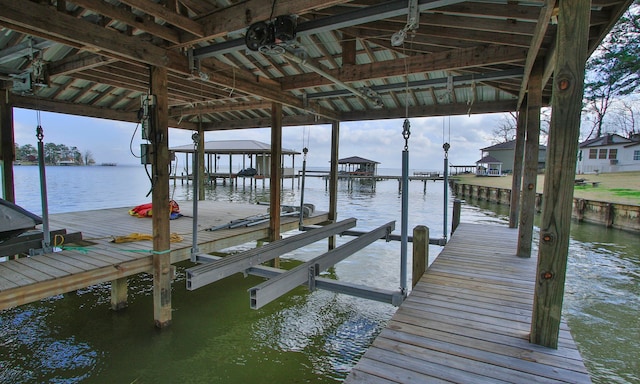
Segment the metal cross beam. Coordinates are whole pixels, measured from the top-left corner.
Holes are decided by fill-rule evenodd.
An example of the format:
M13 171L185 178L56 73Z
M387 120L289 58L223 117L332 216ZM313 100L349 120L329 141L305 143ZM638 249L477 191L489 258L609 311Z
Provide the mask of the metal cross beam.
M309 281L309 268L313 267L315 277L319 272L327 269L342 260L384 236L390 234L395 228L395 220L388 223L353 240L319 256L263 283L250 289L250 305L252 309L258 309L276 299L296 287Z
M356 218L351 218L284 239L272 242L262 247L252 249L248 251L226 257L215 261L190 268L186 270L187 278L187 289L193 290L214 282L238 272L243 272L249 268L267 261L286 253L328 237L342 232L356 225ZM208 261L208 255L200 255L197 261Z
M391 290L367 286L320 277L315 277L315 288L366 299L399 306L405 298L400 290L395 291ZM267 278L272 278L287 272L287 270L261 265L256 265L244 271L249 275ZM207 255L206 258L210 261L215 261L223 258L219 256ZM307 281L301 284L307 286Z

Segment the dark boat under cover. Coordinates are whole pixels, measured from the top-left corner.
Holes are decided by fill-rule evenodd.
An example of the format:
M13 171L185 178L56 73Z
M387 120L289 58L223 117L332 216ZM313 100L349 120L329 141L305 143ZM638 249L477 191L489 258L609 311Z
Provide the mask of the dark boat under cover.
M15 237L24 232L31 229L34 229L36 225L42 224L42 218L10 202L0 198L0 243L8 239Z

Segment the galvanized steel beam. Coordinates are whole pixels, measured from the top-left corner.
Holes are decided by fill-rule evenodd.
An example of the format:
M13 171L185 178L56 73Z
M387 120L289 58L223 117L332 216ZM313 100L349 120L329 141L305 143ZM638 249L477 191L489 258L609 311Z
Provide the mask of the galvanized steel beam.
M187 289L192 290L214 282L238 272L243 272L252 267L291 251L325 238L342 232L356 225L356 218L351 218L284 239L272 242L262 247L226 257L213 262L193 267L186 270L187 278ZM207 258L203 255L199 260L204 260Z
M351 241L325 253L291 270L250 289L250 305L252 309L258 309L300 285L305 284L309 279L309 268L313 266L316 276L319 272L327 269L342 260L384 236L390 234L395 228L395 221L390 222Z

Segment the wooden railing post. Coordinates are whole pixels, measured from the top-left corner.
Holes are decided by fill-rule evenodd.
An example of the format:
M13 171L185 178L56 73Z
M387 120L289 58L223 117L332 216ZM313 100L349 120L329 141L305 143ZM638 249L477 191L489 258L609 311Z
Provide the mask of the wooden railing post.
M415 227L413 231L413 257L412 280L412 289L416 285L425 272L429 262L429 231L428 227L420 225Z

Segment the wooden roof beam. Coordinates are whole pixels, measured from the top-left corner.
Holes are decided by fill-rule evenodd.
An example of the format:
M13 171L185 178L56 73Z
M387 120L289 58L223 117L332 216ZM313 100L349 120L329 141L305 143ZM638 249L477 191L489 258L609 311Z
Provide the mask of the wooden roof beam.
M525 63L524 75L518 98L518 110L522 102L527 91L529 78L535 61L540 54L540 49L547 31L551 23L551 17L554 11L556 0L546 0L545 3L540 12L536 26L534 35L532 39Z
M159 37L172 43L180 43L180 36L178 31L166 27L157 23L152 19L151 20L138 17L137 15L122 8L105 2L101 0L73 0L72 2L77 5L109 18L120 21L132 27ZM149 4L155 4L150 1Z
M47 66L47 73L51 76L67 75L84 70L93 68L115 62L115 59L109 58L91 53L84 52L79 54L66 57L64 59L54 62L49 63Z
M243 102L219 104L210 104L196 105L191 107L187 106L176 106L169 109L169 115L173 117L177 117L185 115L194 115L226 112L235 111L240 111L258 109L270 109L272 102L255 101L253 102Z
M136 37L127 36L119 32L107 29L83 20L78 19L60 12L53 12L46 6L30 2L27 8L24 3L11 0L0 0L0 9L4 9L0 16L0 22L6 22L19 26L28 33L64 43L71 41L74 47L86 49L87 46L94 48L108 56L133 62L168 68L173 71L191 76L187 57L177 52L159 47ZM256 79L251 81L240 76L241 72L231 76L208 68L203 65L203 71L208 74L210 82L291 106L298 109L306 109L301 99L284 94L281 89L266 79ZM320 107L314 107L315 113L334 119L340 117L336 112Z
M203 123L203 129L206 131L216 131L242 129L267 128L271 126L271 116L266 116L266 117L242 120ZM282 121L282 126L301 126L310 125L331 124L333 120L309 114L304 114L306 115L283 116Z
M469 111L469 107L466 102L452 104L441 104L418 106L409 106L409 118L422 117L446 116L459 115L466 115ZM351 112L343 113L341 117L341 121L359 121L372 120L395 119L402 119L406 117L406 111L404 107L400 108ZM487 102L475 102L471 108L473 114L507 112L513 111L516 107L516 99L510 100Z
M147 0L119 0L119 1L154 17L165 21L170 24L182 30L190 33L198 37L204 37L205 33L202 24L189 18L179 14L160 4Z
M346 83L357 81L362 81L392 76L403 76L407 73L416 73L443 70L452 70L477 66L516 62L526 59L527 49L521 48L494 46L486 46L438 53L427 55L418 55L410 57L405 60L389 60L370 64L358 65L346 65L339 69L326 71L331 75ZM289 76L281 81L283 90L297 89L332 84L329 80L316 74L305 74L296 76Z
M68 102L53 101L31 96L21 96L12 94L10 99L12 106L20 108L38 110L59 113L90 117L129 122L136 122L137 118L136 113L129 112L93 106L77 104Z

